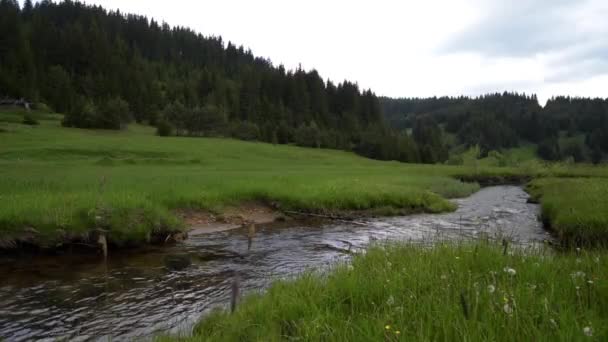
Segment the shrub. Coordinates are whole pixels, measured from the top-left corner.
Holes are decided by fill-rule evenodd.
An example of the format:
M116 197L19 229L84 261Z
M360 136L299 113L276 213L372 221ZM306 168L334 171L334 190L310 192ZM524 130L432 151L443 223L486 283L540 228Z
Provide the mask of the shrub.
M295 132L295 141L297 145L305 147L320 147L321 141L321 135L319 130L316 124L313 121L309 126L302 124Z
M32 126L39 125L39 123L34 117L29 114L25 114L22 122L23 124Z
M237 122L232 125L230 131L232 137L242 140L253 141L258 140L260 136L260 131L257 125L247 122Z
M118 96L117 98L112 98L106 101L100 106L98 114L96 118L95 128L112 129L123 129L127 123L131 121L131 114L129 104Z
M174 128L169 122L163 119L158 122L156 128L157 126L157 135L164 137L173 135Z

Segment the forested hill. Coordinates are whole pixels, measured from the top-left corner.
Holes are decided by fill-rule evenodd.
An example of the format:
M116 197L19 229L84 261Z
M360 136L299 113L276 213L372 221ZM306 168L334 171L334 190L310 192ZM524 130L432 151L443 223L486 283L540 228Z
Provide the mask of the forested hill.
M573 157L576 161L601 161L608 152L608 102L602 99L554 98L541 108L536 97L512 93L493 94L476 98L380 99L370 90L361 90L356 83L345 81L338 84L326 81L315 71L288 70L218 37L208 37L184 27L171 27L142 16L110 11L68 0L57 3L46 0L35 3L27 0L21 8L16 0L0 0L0 99L24 99L64 114L63 126L84 128L120 129L132 121L156 125L158 135L217 136L276 143L350 150L375 159L432 163L448 161L450 155L474 146L480 146L482 154L530 143L538 145L538 154L544 159L557 160ZM571 138L564 144L564 136Z
M573 158L578 162L587 161L599 162L608 151L608 99L602 99L559 97L549 99L545 106L541 107L535 95L529 95L505 92L477 97L404 98L400 99L380 98L386 121L397 130L414 129L423 121L428 125L440 127L443 134L455 137L451 147L459 145L464 147L479 146L483 155L494 150L498 151L525 144L536 144L539 157L549 160L558 160Z
M356 83L345 81L339 84L324 81L316 71L288 70L218 37L207 37L183 27L170 27L142 16L120 13L71 1L56 3L42 0L34 5L28 0L21 9L16 0L0 0L0 97L23 98L33 102L43 103L66 115L64 125L76 127L118 129L133 120L158 125L160 134L200 136L218 135L262 141L355 150L363 154L368 150L364 141L369 132L393 139L385 145L398 146L399 136L385 129L378 99L370 90L361 91ZM398 159L398 152L393 151L383 159Z

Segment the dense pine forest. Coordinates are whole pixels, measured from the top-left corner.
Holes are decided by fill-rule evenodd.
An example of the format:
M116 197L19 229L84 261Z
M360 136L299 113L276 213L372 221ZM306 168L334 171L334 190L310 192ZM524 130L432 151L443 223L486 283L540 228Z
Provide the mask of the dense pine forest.
M405 139L387 130L383 122L378 99L370 90L361 90L356 83L345 81L338 84L323 80L317 71L287 70L282 66L275 66L268 60L256 57L248 50L223 41L221 37L206 37L182 27L171 27L142 16L122 14L68 0L58 3L43 1L33 4L28 0L21 9L16 0L0 0L0 97L23 98L34 103L44 103L56 111L66 114L63 124L70 127L118 129L132 121L156 124L160 135L209 136L230 136L247 140L257 140L282 144L293 143L303 146L345 149L369 154L374 152L363 140L368 139L373 143L376 136L389 137L393 146L403 145ZM393 152L384 159L398 159L397 153Z
M535 95L530 95L506 92L475 97L408 98L398 99L382 98L381 102L387 121L394 127L401 130L412 129L415 137L419 122L426 122L428 127L436 127L441 141L449 141L452 147L459 146L463 148L479 146L482 155L527 144L537 145L537 155L543 159L552 161L572 159L576 162L590 162L598 163L608 151L608 99L557 97L549 99L545 106L541 107Z
M46 0L34 4L29 0L21 7L16 0L0 0L0 98L24 99L38 106L65 114L63 126L83 128L120 129L132 122L154 125L161 136L218 136L282 144L350 150L375 159L430 163L446 162L452 155L477 145L483 155L525 144L535 144L540 158L550 160L601 161L608 150L608 100L558 97L550 100L544 108L540 106L536 97L514 93L494 94L473 98L380 99L370 90L363 90L354 82L334 83L321 77L316 70L289 70L219 37L207 37L183 27L173 27L142 16L121 13L68 0L57 3Z

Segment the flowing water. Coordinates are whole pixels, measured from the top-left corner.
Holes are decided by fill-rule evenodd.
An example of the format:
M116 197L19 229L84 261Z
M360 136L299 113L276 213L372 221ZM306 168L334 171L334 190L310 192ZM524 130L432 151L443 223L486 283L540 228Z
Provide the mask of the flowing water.
M481 236L507 236L522 243L551 239L537 219L539 206L527 203L527 194L519 187L501 186L486 188L468 198L454 201L460 206L456 212L436 215L419 215L368 220L356 223L336 222L320 224L291 223L259 226L253 239L249 239L247 230L239 229L194 237L179 245L130 254L126 253L111 255L107 263L100 262L98 257L20 257L0 259L0 340L17 341L48 339L93 340L128 340L147 337L160 333L188 333L195 322L211 309L229 303L232 282L237 273L243 293L263 290L274 280L293 276L312 267L318 269L349 258L349 252L364 248L374 241L401 240L429 242L438 237L445 239ZM187 262L176 270L175 260Z

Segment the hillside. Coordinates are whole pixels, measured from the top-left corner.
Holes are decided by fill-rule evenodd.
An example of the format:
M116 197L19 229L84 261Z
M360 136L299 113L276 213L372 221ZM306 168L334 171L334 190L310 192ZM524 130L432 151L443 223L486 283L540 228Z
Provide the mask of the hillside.
M345 81L338 83L323 79L315 70L289 70L266 59L255 56L252 51L217 37L210 37L183 27L173 27L142 16L111 11L73 1L25 3L22 9L16 0L0 0L0 98L23 99L66 115L63 124L68 127L119 129L132 122L157 125L162 135L213 136L227 136L241 139L357 151L363 154L374 153L366 147L370 132L397 141L398 137L384 126L377 97L371 90L361 90L355 82ZM397 152L387 156L378 154L377 158L398 159Z

